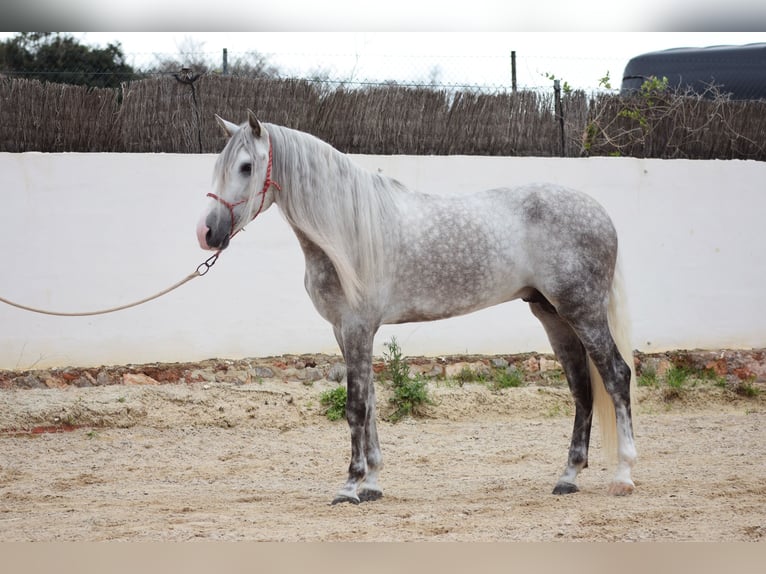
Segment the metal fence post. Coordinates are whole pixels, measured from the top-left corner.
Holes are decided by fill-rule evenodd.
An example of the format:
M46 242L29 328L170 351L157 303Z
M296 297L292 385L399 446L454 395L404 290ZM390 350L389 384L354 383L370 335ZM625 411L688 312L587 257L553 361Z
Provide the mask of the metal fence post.
M514 49L511 53L511 71L512 91L514 94L517 90L516 67L516 52Z
M556 79L554 81L555 107L555 116L559 123L560 137L561 157L565 157L565 145L564 122L563 109L561 97L561 91L560 80Z

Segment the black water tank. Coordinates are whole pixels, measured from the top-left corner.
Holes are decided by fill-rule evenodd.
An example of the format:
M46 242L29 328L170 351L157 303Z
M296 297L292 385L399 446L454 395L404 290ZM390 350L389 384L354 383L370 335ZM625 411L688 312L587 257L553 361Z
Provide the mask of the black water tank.
M689 89L702 95L711 84L717 85L721 93L730 95L733 100L751 100L766 99L766 42L737 46L714 46L702 48L677 48L643 54L630 59L624 71L620 93L626 94L638 91L645 80L653 76L657 78L667 77L669 88Z

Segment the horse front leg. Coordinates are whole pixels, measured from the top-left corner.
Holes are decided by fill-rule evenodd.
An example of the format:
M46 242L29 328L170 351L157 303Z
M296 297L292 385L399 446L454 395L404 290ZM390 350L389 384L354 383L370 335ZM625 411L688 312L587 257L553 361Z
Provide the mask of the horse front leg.
M348 470L347 480L334 499L333 504L344 502L358 503L364 500L374 500L383 495L377 482L381 459L375 421L375 395L373 383L372 358L372 344L376 329L360 325L337 328L347 369L347 389L346 414L351 436L351 459Z
M358 494L361 501L373 501L382 497L382 491L378 483L379 473L382 466L382 458L379 445L376 423L376 401L374 384L371 372L368 393L365 427L365 456L367 464L367 471L364 480L359 489Z

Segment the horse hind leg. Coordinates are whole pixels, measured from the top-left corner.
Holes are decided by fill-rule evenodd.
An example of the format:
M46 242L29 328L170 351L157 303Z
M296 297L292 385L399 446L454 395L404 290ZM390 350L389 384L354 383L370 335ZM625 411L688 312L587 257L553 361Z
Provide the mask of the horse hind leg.
M581 316L587 318L578 320L574 327L588 354L591 365L591 378L594 382L594 401L599 415L605 451L613 458L616 449L617 470L609 489L610 494L619 496L631 494L635 487L631 477L632 468L637 458L633 430L631 408L631 387L633 376L633 370L626 361L631 359L627 341L615 341L606 313L595 313ZM617 326L620 317L613 316L610 309L611 324Z
M579 491L575 481L581 470L588 466L588 457L593 411L593 400L587 355L582 344L573 330L558 314L553 306L539 294L529 301L531 311L542 323L554 352L563 368L575 403L575 418L566 467L553 489L553 494L570 494Z

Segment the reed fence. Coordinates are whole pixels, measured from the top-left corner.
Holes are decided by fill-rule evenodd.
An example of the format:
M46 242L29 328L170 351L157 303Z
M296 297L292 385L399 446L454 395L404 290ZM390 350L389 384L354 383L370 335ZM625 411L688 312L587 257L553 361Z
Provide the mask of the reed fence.
M635 157L766 160L766 101L730 101L723 97L708 98L670 93L628 97L610 94L564 93L558 103L554 91L504 91L493 93L392 85L355 87L304 80L230 77L210 74L188 79L166 76L125 83L120 89L84 87L13 78L0 78L0 152L109 152L218 153L226 142L214 119L214 113L235 122L244 121L246 108L253 109L262 120L306 131L324 139L343 152L371 154L542 156L622 155Z

